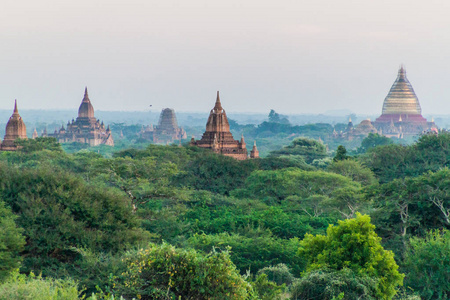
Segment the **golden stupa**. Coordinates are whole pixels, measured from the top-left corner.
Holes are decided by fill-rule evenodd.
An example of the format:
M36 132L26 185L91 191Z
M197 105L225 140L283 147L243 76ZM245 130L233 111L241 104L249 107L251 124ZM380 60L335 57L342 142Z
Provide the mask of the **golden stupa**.
M418 99L411 84L407 78L405 68L401 65L396 79L384 101L381 116L377 118L373 124L377 130L385 135L402 136L402 133L408 135L414 135L419 134L430 129L435 124L432 122L428 122L421 114L421 107Z
M421 108L417 97L412 86L406 76L406 72L402 65L398 73L398 75L388 94L383 103L382 115L398 115L402 114L415 115L421 115Z

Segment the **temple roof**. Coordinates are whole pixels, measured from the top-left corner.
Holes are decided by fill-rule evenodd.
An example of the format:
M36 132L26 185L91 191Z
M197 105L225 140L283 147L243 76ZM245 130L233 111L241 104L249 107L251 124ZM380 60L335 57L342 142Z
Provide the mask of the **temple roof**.
M8 140L13 141L17 139L17 138L21 138L25 139L27 138L26 133L26 128L25 124L23 120L19 114L17 106L17 100L15 100L14 110L12 115L8 121L5 131L6 131L4 139L4 143Z
M86 86L84 97L81 104L79 108L78 115L79 118L94 118L94 109L92 105L88 96L88 93L87 88Z
M398 114L402 114L421 115L421 108L417 97L411 85L406 76L406 72L403 66L399 69L397 78L393 84L387 96L384 101L383 106L382 113L383 115Z
M214 108L211 111L206 126L206 132L230 132L230 128L228 120L225 111L222 106L220 101L219 92L218 90L216 100Z

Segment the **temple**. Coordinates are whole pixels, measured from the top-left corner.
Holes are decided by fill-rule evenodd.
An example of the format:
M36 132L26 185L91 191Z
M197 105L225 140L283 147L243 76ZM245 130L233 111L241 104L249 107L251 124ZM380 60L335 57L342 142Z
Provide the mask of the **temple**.
M433 119L430 123L421 115L421 109L419 101L409 81L406 76L406 71L402 65L398 71L398 75L383 103L382 114L373 123L368 119L364 120L359 124L354 127L350 118L345 130L338 133L335 129L332 134L334 138L340 138L350 140L357 138L364 138L370 133L375 133L392 138L392 137L401 139L410 136L416 136L428 131L438 131Z
M151 140L156 143L165 143L172 142L176 140L186 139L187 137L186 133L184 129L178 126L176 115L174 109L169 108L165 108L161 112L158 125L154 127L151 125L142 128L140 134L143 139Z
M12 115L9 119L6 126L6 132L3 141L0 146L0 151L16 151L20 147L14 144L17 139L27 139L25 123L19 114L17 106L17 100L15 100L14 111Z
M402 138L406 135L417 135L436 127L434 122L429 122L421 115L421 106L412 86L407 78L405 69L402 65L398 71L398 75L389 92L384 101L381 116L376 119L373 125L379 133L389 137L393 137Z
M248 154L244 137L242 136L240 141L234 139L230 131L230 128L226 113L221 104L219 93L218 91L214 108L211 111L206 126L206 130L199 141L192 138L191 145L197 146L203 148L211 149L213 152L223 154L223 155L232 157L239 160L244 160L248 158ZM254 158L260 157L255 143L252 151L254 154Z
M56 138L60 143L71 142L85 143L91 146L96 146L102 144L112 146L114 146L113 138L109 126L106 128L103 122L95 118L94 113L94 109L89 98L87 89L86 87L84 97L78 111L78 117L70 122L67 123L67 129L63 126L52 134L48 134L48 136Z

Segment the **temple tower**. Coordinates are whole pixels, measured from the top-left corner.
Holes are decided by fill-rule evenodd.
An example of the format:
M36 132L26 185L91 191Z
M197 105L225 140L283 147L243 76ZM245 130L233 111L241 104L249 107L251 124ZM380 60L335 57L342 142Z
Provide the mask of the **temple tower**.
M161 112L158 124L154 129L150 128L153 132L153 140L155 143L162 142L172 142L175 140L179 140L184 139L187 137L186 133L183 128L179 127L177 121L176 115L174 109L168 108L164 108Z
M259 152L256 145L256 141L254 141L254 144L250 154L250 158L259 158Z
M15 100L14 111L8 122L6 126L6 132L3 141L1 145L1 151L14 151L18 149L14 142L18 139L27 139L25 123L19 114L17 106L17 100Z
M232 157L239 160L243 160L247 159L247 151L243 137L242 137L240 141L234 139L231 133L226 113L221 104L219 93L218 91L215 104L209 115L206 126L206 130L200 140L191 139L191 144L203 148L207 148L217 153Z
M412 135L419 134L428 129L433 125L432 122L428 122L421 114L421 106L413 88L407 77L405 68L401 65L397 77L384 101L381 116L377 118L373 124L378 130L384 133L388 136L394 136L398 135L399 127L402 126L403 134L408 135Z
M88 94L87 87L85 87L84 97L78 111L78 115L77 120L80 119L80 120L85 119L91 120L95 121L94 113L94 109L90 101Z
M32 135L32 139L36 139L38 136L38 134L36 129L35 127Z

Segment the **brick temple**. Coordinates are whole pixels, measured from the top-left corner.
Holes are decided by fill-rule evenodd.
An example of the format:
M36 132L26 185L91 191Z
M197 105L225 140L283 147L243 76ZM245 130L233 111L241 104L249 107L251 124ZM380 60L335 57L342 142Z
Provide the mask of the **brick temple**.
M187 137L185 130L183 128L179 127L174 109L168 108L164 108L161 113L159 120L158 125L154 127L151 125L142 128L140 134L143 139L151 140L156 143L165 143L172 142L176 140L186 139Z
M14 110L12 115L9 119L6 126L6 132L3 141L0 146L0 151L16 151L19 147L15 145L15 140L20 139L27 139L26 131L26 127L24 122L22 118L19 114L17 106L17 100L15 100Z
M87 88L85 88L84 97L80 105L78 112L78 116L75 120L73 119L67 123L67 129L63 126L52 134L48 134L48 136L55 137L60 143L71 142L85 143L91 146L96 146L102 144L110 146L114 146L114 141L109 126L106 128L103 122L95 118L94 113L94 109L89 98Z
M239 160L244 160L248 158L248 153L243 135L240 140L234 140L232 133L230 132L230 128L226 113L221 104L218 90L214 108L211 110L206 126L206 130L199 141L192 138L191 145L197 146L203 148L211 149L213 152L232 157ZM260 156L255 144L252 151L252 158L256 158Z

